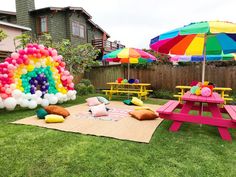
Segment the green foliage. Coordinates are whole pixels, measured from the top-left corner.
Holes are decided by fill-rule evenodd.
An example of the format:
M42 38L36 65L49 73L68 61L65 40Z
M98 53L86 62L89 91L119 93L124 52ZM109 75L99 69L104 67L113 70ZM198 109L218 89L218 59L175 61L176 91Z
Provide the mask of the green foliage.
M156 98L167 99L176 99L173 97L174 93L170 91L160 89L160 90L155 91L152 93L152 97Z
M25 48L27 44L33 42L34 40L32 36L31 36L29 32L26 32L20 35L15 37L14 39L15 45L16 43L17 40L19 42L17 46L15 46L17 50L18 49L21 48Z
M82 83L86 86L87 86L91 85L91 81L88 79L82 79L81 78L80 83Z
M0 41L1 41L7 37L7 34L2 30L0 30Z
M78 47L73 46L71 42L69 40L65 39L60 42L56 43L55 42L53 48L57 49L58 53L63 56L64 60L66 63L66 65L71 73L75 75L80 73L84 73L85 71L89 71L92 67L98 65L98 61L95 61L95 60L99 53L99 50L95 49L91 44L85 44L76 46Z
M37 38L33 38L29 33L25 33L17 37L14 39L19 41L19 45L15 47L17 48L17 49L26 47L27 44L36 42L37 43L42 44L47 47L55 48L58 52L59 55L62 55L66 64L67 69L74 75L80 74L90 70L93 66L99 65L98 61L96 61L97 56L98 56L100 51L96 49L90 44L86 44L75 46L67 39L63 39L62 41L56 42L53 41L51 35L47 33L42 34L42 35Z
M90 94L95 93L95 89L93 85L92 85L90 80L86 79L82 79L75 87L75 88L77 91L78 95L86 95Z

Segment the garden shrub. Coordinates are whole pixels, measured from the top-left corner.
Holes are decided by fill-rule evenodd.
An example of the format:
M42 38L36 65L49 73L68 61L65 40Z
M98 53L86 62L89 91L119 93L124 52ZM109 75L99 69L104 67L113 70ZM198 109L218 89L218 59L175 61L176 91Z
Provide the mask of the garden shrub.
M177 98L173 97L174 93L170 91L164 90L160 89L162 90L158 90L154 91L153 90L152 97L156 98L167 99L175 99Z
M95 92L95 89L93 85L92 85L90 80L86 79L82 79L75 87L75 88L77 91L78 95L86 95L91 94Z

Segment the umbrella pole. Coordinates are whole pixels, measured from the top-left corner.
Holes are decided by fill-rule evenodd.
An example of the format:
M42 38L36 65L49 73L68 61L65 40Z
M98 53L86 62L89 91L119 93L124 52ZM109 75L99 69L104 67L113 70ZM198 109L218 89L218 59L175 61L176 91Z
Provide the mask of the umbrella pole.
M206 33L204 36L204 44L203 57L202 73L202 85L204 83L205 79L205 72L206 58Z
M204 84L205 78L205 72L206 58L206 33L204 36L204 47L203 56L204 54L202 69L202 84ZM204 106L202 102L201 104L201 108L200 115L203 115L203 110L204 112L203 106ZM200 127L202 127L202 124L200 124Z
M128 80L129 82L130 72L130 62L128 62ZM129 93L129 92L128 93L128 100L130 96ZM128 87L128 91L129 91L129 86Z

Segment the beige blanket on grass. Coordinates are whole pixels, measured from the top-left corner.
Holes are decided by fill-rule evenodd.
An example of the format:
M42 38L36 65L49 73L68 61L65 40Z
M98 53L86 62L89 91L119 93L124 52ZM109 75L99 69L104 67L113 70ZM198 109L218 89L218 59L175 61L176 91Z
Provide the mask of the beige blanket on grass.
M92 117L90 113L88 112L89 108L86 104L81 104L73 106L67 108L71 115L65 119L64 123L45 123L45 121L39 119L35 116L30 117L19 120L11 123L18 124L31 125L53 129L59 130L67 132L72 132L92 135L110 137L123 140L127 140L139 142L149 143L150 140L155 130L163 120L159 118L154 120L150 120L140 121L133 118L128 114L128 111L134 110L135 106L128 106L122 103L123 102L112 101L107 107L111 109L109 116L105 117L96 118ZM149 107L154 111L160 106L146 104L144 105Z

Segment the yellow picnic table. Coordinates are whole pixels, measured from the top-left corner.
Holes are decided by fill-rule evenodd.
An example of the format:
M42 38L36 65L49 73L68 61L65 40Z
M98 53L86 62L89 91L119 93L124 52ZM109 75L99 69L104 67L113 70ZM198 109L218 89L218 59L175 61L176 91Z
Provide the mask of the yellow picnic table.
M132 83L134 84L126 83L109 82L106 84L110 86L110 89L106 90L101 90L107 95L108 95L109 100L111 100L113 94L125 93L130 94L137 94L137 95L140 100L144 96L145 99L147 99L147 95L150 94L148 93L153 91L146 88L148 87L152 84L148 83Z
M224 93L227 91L232 91L232 89L231 88L223 87L216 87L212 89L214 90L213 91L219 92L221 96L221 98L225 99L224 100L224 104L226 104L226 101L232 101L233 99L229 97L229 95ZM179 91L177 95L174 95L174 97L177 97L180 102L181 100L181 99L185 92L191 89L191 86L185 86L180 85L176 86L176 89L180 89L180 93Z

